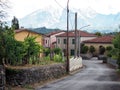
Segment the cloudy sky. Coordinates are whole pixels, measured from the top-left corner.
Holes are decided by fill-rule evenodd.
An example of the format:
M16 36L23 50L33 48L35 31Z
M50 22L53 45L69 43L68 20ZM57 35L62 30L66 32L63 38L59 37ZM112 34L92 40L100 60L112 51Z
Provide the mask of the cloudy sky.
M12 16L16 16L17 18L21 18L39 9L42 9L51 7L56 8L61 11L62 11L63 8L67 8L66 7L67 0L9 0L11 3L12 8L12 12L11 14ZM106 14L115 14L119 12L120 12L120 0L69 0L69 5L71 10L71 8L84 9L91 8L97 12L97 13Z

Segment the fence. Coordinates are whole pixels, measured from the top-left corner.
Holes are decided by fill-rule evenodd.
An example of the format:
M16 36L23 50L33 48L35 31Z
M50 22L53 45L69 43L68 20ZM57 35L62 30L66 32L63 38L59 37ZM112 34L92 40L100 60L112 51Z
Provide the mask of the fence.
M111 58L108 58L107 60L107 64L108 63L116 67L118 67L117 62L118 61Z
M74 57L70 59L70 71L73 71L78 69L82 67L82 58L80 57L74 58Z

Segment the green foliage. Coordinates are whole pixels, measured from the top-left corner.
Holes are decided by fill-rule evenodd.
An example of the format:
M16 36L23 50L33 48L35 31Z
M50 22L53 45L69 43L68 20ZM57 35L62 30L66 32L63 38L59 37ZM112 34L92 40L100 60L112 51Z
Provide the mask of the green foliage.
M81 49L81 53L86 54L87 53L89 49L88 46L83 45Z
M25 41L24 42L18 41L14 38L14 30L2 24L1 23L0 30L0 44L1 42L0 47L0 64L6 64L15 65L19 65L28 64L30 59L32 60L32 64L34 64L40 59L38 59L40 54L42 51L43 47L41 46L36 42L35 41L36 37L29 37L25 38Z
M53 58L55 62L63 62L62 56L59 54L55 54Z
M104 46L100 46L99 49L99 54L102 55L105 53L105 47Z
M33 62L34 60L35 62L34 57L36 57L36 60L39 55L41 50L42 52L41 48L42 50L42 46L41 46L34 40L37 38L32 36L30 37L25 38L25 41L24 42L26 46L26 55L24 57L24 61L26 65L30 59L31 58L33 58Z
M96 51L94 46L90 46L89 49L89 50L92 54Z
M12 20L12 28L17 29L19 29L19 23L18 19L14 16L14 18Z
M108 46L106 47L107 55L108 57L112 57L112 53L113 47L112 46Z
M63 51L59 48L54 48L53 50L55 54L61 54L62 52Z
M120 33L119 33L117 34L116 34L115 38L113 40L114 49L113 56L114 54L117 58L118 69L120 69Z
M50 56L47 56L43 58L44 60L49 61L50 61Z
M115 48L120 49L120 33L119 33L114 37L113 42L113 44Z
M100 32L96 32L95 35L99 36L103 36L102 35Z
M110 51L114 48L111 46L107 46L106 49L108 51Z
M50 53L50 49L48 48L44 48L44 52L45 56L48 56Z

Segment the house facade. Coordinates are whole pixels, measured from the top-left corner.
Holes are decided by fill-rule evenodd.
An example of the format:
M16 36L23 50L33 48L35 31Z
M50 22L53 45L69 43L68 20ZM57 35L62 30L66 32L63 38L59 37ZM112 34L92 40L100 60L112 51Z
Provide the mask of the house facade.
M77 51L80 43L81 44L83 41L87 40L90 40L96 38L97 36L93 34L78 30L77 33L77 43L76 41L77 45ZM66 46L67 40L67 32L64 33L56 36L57 40L56 45L57 47L61 48L64 53L65 56L66 54L66 50L67 46L66 48L67 44ZM70 56L74 55L75 51L75 31L69 31L68 33L69 39L68 44L69 42L69 54Z
M17 29L19 30L15 30L15 36L14 36L16 40L20 41L24 41L25 38L29 36L35 36L36 38L36 42L37 42L41 45L43 45L43 36L45 35L38 33L34 32L27 29Z
M84 44L89 47L92 46L94 46L96 50L94 54L97 55L99 54L99 48L102 46L106 48L106 47L111 46L113 47L112 40L113 40L113 36L100 36L102 37L98 37L94 39L83 41Z
M56 46L56 36L62 34L66 32L63 31L56 31L46 34L46 36L44 38L44 47L49 48L55 48Z

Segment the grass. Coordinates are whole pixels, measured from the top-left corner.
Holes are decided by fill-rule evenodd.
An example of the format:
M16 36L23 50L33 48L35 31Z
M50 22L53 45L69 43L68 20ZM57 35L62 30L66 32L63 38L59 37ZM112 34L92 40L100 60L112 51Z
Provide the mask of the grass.
M48 60L41 60L36 63L34 64L27 64L23 66L13 66L9 65L5 66L8 68L15 69L24 69L34 67L40 67L49 65L56 64L56 62Z

